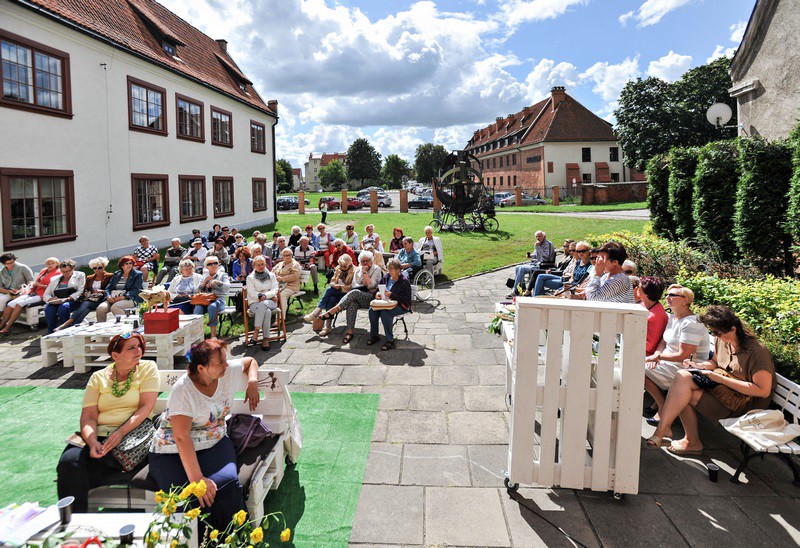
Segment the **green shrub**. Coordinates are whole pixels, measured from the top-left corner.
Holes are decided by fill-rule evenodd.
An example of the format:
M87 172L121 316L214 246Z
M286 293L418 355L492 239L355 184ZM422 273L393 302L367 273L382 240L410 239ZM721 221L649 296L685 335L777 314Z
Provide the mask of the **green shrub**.
M646 169L648 184L648 192L647 201L654 233L662 237L674 239L675 231L674 222L668 208L669 204L669 194L668 190L669 170L666 155L660 154L650 159L647 164Z
M709 143L700 149L697 167L693 183L694 187L694 204L693 211L696 241L705 249L722 261L734 261L738 254L738 248L733 235L736 190L739 178L738 150L736 140Z
M791 242L786 230L786 219L787 197L791 172L791 150L785 141L770 142L758 137L738 140L740 170L741 174L736 197L734 231L739 250L744 259L759 267L764 272L779 275L791 272L793 261L790 250Z
M669 158L669 202L668 209L672 216L675 229L675 236L680 239L693 239L695 235L693 208L693 196L694 192L693 181L698 161L698 151L697 147L681 148L670 149Z
M790 182L789 199L789 204L787 212L787 223L786 228L795 243L800 242L800 122L789 135L789 144L792 150L793 175Z

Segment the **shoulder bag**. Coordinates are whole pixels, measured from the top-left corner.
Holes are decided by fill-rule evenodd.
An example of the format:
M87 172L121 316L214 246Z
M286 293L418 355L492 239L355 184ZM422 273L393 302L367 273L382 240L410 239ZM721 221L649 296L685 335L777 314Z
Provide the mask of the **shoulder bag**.
M113 450L112 448L112 454L125 472L128 472L136 468L147 458L150 446L154 436L155 430L152 421L147 417L141 424L127 434Z
M245 449L255 447L261 444L264 440L275 436L276 434L272 432L260 418L246 413L240 413L232 416L227 425L227 433L233 444L238 455L242 453Z
M216 295L212 293L202 292L194 294L191 298L190 304L194 305L207 306L216 301L217 299Z

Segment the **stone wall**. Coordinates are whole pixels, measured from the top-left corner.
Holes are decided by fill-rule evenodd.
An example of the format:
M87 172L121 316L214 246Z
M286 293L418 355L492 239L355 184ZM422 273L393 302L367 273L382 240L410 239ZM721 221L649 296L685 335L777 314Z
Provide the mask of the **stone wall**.
M648 183L646 182L628 182L595 184L583 184L581 205L591 205L595 204L599 205L613 203L644 201L647 196Z

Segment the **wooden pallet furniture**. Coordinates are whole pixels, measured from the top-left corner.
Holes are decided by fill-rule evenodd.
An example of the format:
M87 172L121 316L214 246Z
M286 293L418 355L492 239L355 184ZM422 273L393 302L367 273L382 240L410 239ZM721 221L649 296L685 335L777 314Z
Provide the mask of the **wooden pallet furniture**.
M285 321L285 315L280 303L280 290L278 294L277 308L272 312L270 333L266 334L268 342L287 340L287 333ZM253 333L252 325L250 325L251 317L249 310L249 304L247 300L247 292L245 287L242 291L242 297L245 311L244 318L245 344L246 346L252 337ZM265 335L262 330L262 341Z

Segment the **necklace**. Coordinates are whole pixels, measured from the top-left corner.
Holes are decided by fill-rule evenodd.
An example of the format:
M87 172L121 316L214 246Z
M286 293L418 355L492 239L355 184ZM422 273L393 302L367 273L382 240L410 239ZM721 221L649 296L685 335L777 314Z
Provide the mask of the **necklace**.
M120 390L118 383L117 367L116 363L112 366L113 370L113 374L112 393L115 397L119 398L125 395L129 390L131 386L136 367L130 372L123 386Z

